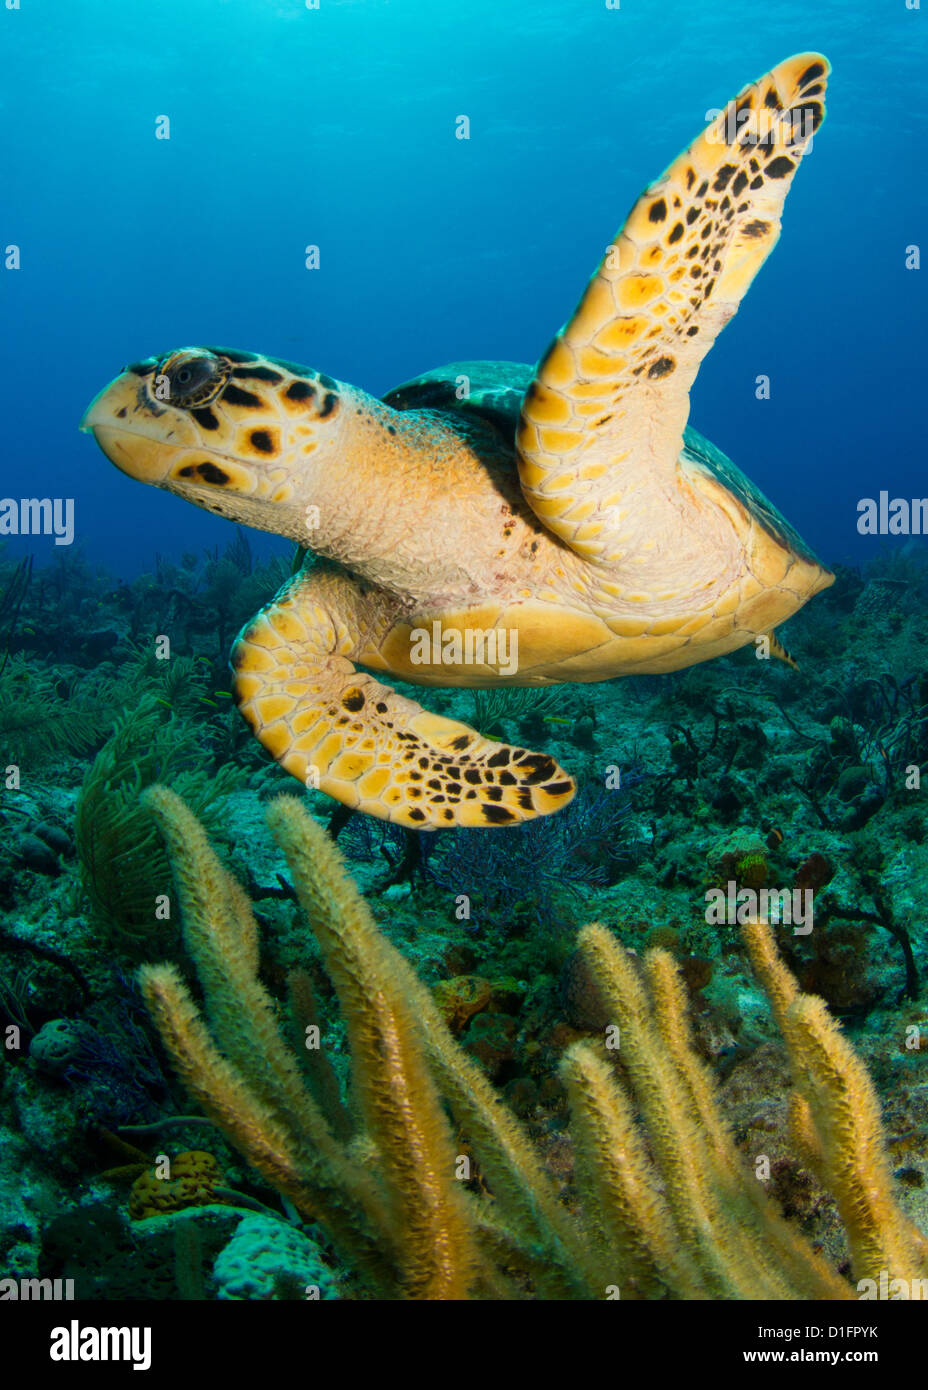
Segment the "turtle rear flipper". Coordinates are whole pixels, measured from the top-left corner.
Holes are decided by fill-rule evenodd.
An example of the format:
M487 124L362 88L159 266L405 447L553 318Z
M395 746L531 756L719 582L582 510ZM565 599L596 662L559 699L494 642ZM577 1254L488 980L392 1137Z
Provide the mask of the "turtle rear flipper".
M736 309L779 235L781 210L796 168L823 116L828 61L815 53L788 59L760 80L746 87L639 199L588 286L571 320L554 339L525 395L517 438L523 494L547 528L588 560L612 567L656 544L647 516L659 499L675 494L677 463L689 410L689 391L703 358Z
M347 577L298 575L245 627L233 646L234 692L240 711L258 739L290 774L350 807L410 828L491 827L510 825L559 810L574 796L575 784L550 756L486 739L465 724L433 714L367 674L358 672L349 657L359 655L348 632L369 631L369 623L359 622L358 596Z

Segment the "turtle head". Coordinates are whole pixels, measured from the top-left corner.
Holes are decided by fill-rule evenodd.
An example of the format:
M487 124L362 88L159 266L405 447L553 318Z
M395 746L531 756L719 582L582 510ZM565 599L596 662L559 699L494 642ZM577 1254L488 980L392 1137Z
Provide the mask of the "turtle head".
M337 457L346 413L342 408L344 392L351 390L327 376L287 361L227 349L191 347L130 365L93 400L80 425L93 434L105 454L119 469L135 479L174 492L204 508L249 525L310 544L305 516L313 501L321 471Z

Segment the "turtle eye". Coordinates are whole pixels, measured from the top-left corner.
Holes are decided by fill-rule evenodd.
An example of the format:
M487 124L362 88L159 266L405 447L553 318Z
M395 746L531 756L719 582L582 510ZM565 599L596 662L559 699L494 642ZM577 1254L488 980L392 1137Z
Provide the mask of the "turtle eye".
M209 368L204 364L185 364L174 371L172 385L188 389L194 389L203 383L209 376Z
M154 377L153 390L156 399L178 407L186 408L204 405L216 397L228 379L230 369L226 363L212 354L201 351L180 351L172 354L161 363Z

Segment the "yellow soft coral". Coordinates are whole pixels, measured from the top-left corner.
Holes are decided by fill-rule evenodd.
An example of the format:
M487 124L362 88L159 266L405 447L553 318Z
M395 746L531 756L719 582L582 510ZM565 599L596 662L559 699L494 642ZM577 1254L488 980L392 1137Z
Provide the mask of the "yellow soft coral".
M143 992L168 1050L191 1093L257 1170L327 1232L361 1292L373 1297L435 1299L536 1296L550 1298L853 1299L855 1291L783 1216L738 1150L719 1109L714 1078L693 1047L678 969L666 950L648 951L639 963L603 925L585 927L579 945L610 1019L599 1041L573 1044L561 1068L570 1095L579 1207L568 1213L523 1128L502 1104L480 1067L455 1043L431 994L377 929L333 842L295 797L282 797L270 808L269 822L288 859L298 897L316 936L346 1021L353 1063L353 1094L362 1132L348 1135L335 1098L317 1098L281 1032L273 999L258 980L258 931L245 894L214 856L201 826L178 798L161 787L143 796L168 841L183 910L186 942L204 990L206 1021L173 966L148 966L140 973ZM821 1001L800 994L778 956L769 926L753 923L743 930L787 1044L796 1086L797 1149L832 1190L847 1227L855 1280L884 1267L890 1278L928 1276L927 1242L895 1205L872 1084ZM448 1124L446 1105L492 1195L475 1196L464 1187L469 1168ZM614 1063L620 1058L633 1095L625 1094Z

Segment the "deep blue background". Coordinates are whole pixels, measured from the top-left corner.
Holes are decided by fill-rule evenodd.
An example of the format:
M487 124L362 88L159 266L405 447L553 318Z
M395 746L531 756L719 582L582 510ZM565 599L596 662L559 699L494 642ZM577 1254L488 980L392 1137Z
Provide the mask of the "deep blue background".
M701 129L706 112L793 51L824 50L834 65L826 122L788 197L782 241L699 374L690 418L752 476L826 559L866 559L881 543L856 536L856 501L883 488L910 497L928 492L924 468L925 272L904 269L905 247L925 238L927 12L889 3L719 0L623 0L619 11L598 0L321 0L317 12L296 0L31 0L13 12L0 0L0 245L21 245L23 270L1 272L2 495L73 495L85 551L128 575L151 565L154 553L227 543L230 525L121 476L76 426L85 405L126 361L188 343L220 343L296 359L377 393L421 370L458 357L535 360L568 312L635 197ZM155 140L155 118L166 113L173 123L170 142ZM772 400L755 400L756 374L772 376ZM304 269L305 244L320 244L322 269ZM470 116L471 141L455 140L455 117ZM54 558L54 545L35 541L42 558Z

